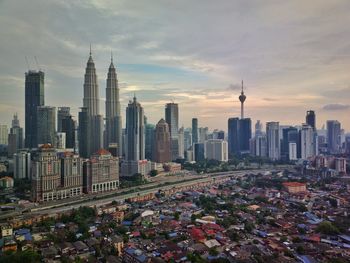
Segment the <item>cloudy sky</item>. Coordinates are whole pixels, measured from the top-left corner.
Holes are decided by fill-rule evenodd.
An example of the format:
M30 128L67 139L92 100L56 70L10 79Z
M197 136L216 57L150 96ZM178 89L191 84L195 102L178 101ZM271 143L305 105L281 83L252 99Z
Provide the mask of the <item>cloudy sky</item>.
M134 92L141 103L150 122L154 123L164 116L164 104L171 101L179 103L181 124L189 127L191 118L198 117L200 126L226 129L228 117L239 116L240 107L238 99L240 82L243 78L246 88L246 115L257 121L278 121L282 124L300 124L305 120L305 111L312 109L316 111L319 129L327 119L338 119L346 129L350 131L350 1L325 0L305 1L257 0L243 1L179 0L126 1L114 0L54 0L0 0L0 123L10 123L13 113L17 111L24 124L24 73L28 68L25 59L26 55L31 69L42 68L45 72L45 104L55 106L70 106L75 116L82 103L84 70L88 57L90 43L92 44L93 56L98 73L101 102L105 96L106 76L112 50L117 66L123 112ZM104 102L100 110L104 113ZM39 62L36 66L34 55Z

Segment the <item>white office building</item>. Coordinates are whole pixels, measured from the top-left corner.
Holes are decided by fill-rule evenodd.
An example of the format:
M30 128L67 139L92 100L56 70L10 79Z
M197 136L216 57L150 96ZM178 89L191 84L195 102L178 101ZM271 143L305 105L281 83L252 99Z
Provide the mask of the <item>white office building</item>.
M205 158L209 160L212 159L224 162L227 161L228 161L228 144L226 141L219 139L210 139L205 142L204 147Z

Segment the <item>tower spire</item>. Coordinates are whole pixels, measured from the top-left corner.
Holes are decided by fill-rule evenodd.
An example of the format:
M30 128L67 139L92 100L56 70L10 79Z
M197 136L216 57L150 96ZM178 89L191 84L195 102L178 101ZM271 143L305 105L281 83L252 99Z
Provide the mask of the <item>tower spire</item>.
M242 81L242 85L241 96L240 94L239 99L241 103L241 119L245 118L244 117L244 103L246 99L246 95L244 93L243 79Z
M111 63L113 63L113 51L111 49Z
M91 56L92 55L91 46L91 42L90 45L90 50L89 55Z

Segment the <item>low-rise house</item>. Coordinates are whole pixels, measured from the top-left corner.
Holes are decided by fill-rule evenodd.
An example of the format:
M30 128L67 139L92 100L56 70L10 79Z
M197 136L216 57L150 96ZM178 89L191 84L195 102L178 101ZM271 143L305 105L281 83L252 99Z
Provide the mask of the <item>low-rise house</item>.
M83 242L81 241L77 241L73 243L73 245L75 248L78 254L80 254L88 252L89 250L88 246Z
M150 259L142 250L131 247L127 247L129 248L124 249L123 258L123 262L134 263L146 263L150 262Z

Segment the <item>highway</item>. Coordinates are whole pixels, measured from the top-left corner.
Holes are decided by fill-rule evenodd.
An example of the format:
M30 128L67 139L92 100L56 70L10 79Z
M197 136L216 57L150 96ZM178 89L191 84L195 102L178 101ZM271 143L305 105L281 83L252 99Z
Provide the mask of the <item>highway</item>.
M76 209L82 206L97 206L95 207L103 206L112 202L113 201L123 201L129 198L140 196L152 193L156 193L162 190L169 190L175 187L180 187L194 185L199 183L210 182L215 178L230 177L238 178L243 176L248 173L258 173L265 172L268 170L252 170L248 171L235 171L203 175L197 178L193 178L189 181L176 181L170 184L160 186L159 184L155 186L144 185L152 188L143 190L138 190L134 189L135 191L130 193L124 194L120 194L120 192L109 193L109 196L101 199L95 200L92 198L87 199L77 203L67 204L67 203L63 206L52 205L51 208L46 207L45 209L39 208L32 209L32 214L48 214L61 213L72 209ZM164 182L161 183L164 184Z
M144 185L128 188L115 190L115 191L82 196L74 198L56 201L40 204L26 213L23 209L0 215L0 220L11 218L25 214L37 215L44 214L50 214L61 213L72 209L76 209L82 206L102 206L112 202L113 201L122 201L133 197L145 195L151 193L156 193L161 190L168 190L177 187L187 186L205 182L209 182L213 180L213 178L232 177L237 178L242 177L246 174L251 173L255 174L258 173L264 173L275 169L268 168L266 169L246 170L222 172L209 174L195 175L190 174L177 176L165 176L162 178L158 178L152 182ZM279 170L291 167L275 167Z

